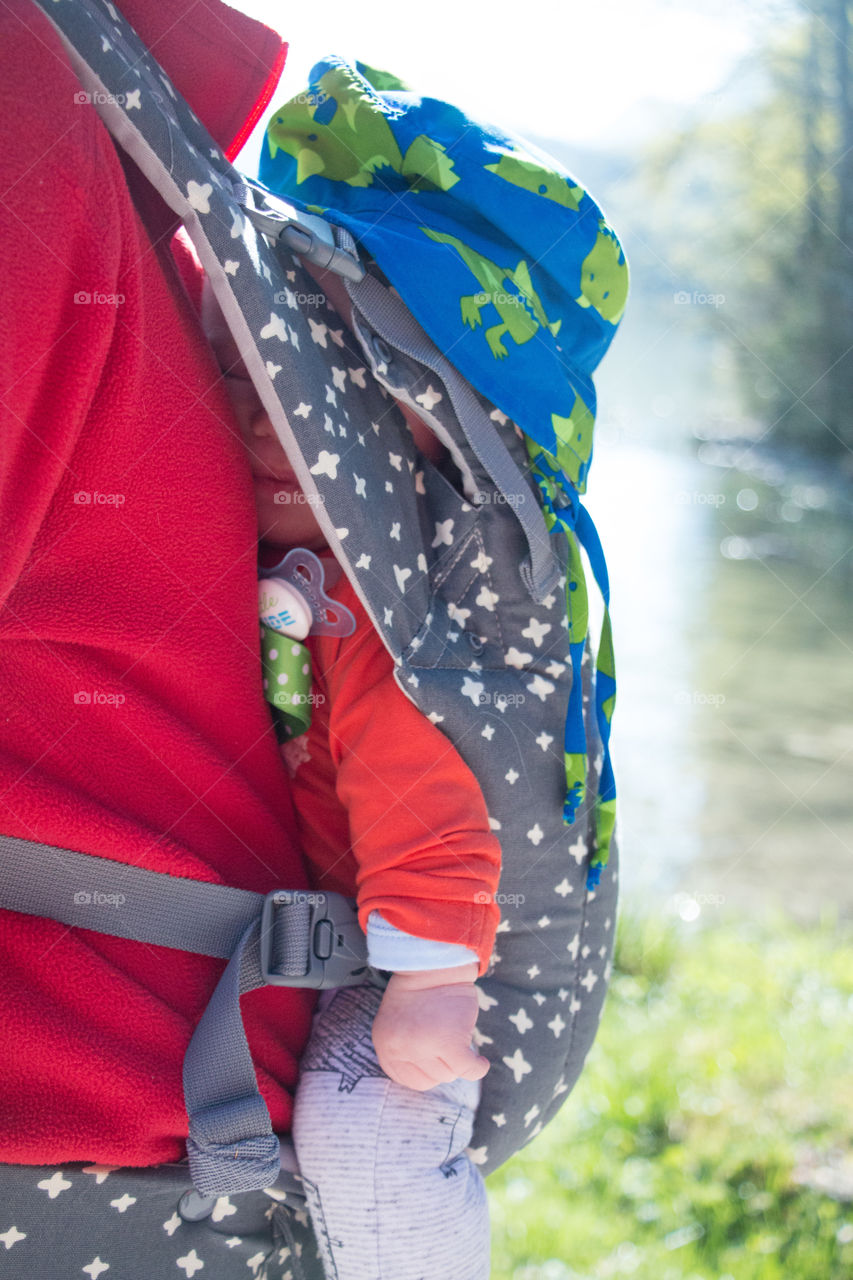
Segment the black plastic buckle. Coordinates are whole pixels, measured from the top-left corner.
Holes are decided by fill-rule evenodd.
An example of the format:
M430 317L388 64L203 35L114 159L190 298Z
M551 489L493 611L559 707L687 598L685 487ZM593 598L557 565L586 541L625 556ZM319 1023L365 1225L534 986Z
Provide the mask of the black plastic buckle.
M359 924L354 900L334 892L274 890L266 895L261 913L260 946L260 961L263 978L267 984L319 989L358 985L364 982L367 974L367 949L366 938ZM307 968L303 975L283 974L274 969L273 949L276 914L295 906L299 907L301 917L307 904L309 911L308 946L306 958Z

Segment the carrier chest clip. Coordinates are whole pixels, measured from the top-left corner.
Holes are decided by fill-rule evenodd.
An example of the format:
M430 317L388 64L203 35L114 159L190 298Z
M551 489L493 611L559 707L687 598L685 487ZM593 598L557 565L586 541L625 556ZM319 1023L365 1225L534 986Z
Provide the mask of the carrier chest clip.
M330 224L318 215L308 213L252 182L243 179L233 182L234 196L244 213L258 230L275 243L309 261L323 270L330 270L347 279L357 282L363 278L365 269L360 260L336 246ZM255 207L255 202L261 202L261 207Z

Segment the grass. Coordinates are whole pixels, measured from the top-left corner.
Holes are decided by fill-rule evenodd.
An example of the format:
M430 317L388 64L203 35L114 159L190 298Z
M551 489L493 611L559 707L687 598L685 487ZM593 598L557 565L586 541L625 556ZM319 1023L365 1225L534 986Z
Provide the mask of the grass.
M651 1280L851 1280L853 1263L853 933L829 921L807 930L781 918L766 922L732 919L689 929L622 913L613 976L600 1031L580 1082L555 1121L531 1144L488 1180L493 1228L492 1280L591 1280L622 1276Z

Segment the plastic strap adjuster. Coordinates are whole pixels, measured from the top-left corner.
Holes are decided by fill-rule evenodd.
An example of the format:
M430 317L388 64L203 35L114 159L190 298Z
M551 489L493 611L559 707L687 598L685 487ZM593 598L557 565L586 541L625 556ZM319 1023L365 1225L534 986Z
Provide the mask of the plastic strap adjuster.
M269 239L321 268L356 282L363 278L365 269L359 258L339 248L335 241L331 223L316 214L312 214L275 195L257 183L240 174L240 179L232 182L232 190L245 215ZM257 200L263 201L259 207L255 204Z
M368 961L366 937L359 924L355 901L335 892L274 890L266 895L262 909L260 935L260 965L263 978L266 984L319 989L363 984ZM276 968L275 930L288 922L276 918L291 908L295 908L303 919L306 905L309 913L306 962L307 967L301 975Z

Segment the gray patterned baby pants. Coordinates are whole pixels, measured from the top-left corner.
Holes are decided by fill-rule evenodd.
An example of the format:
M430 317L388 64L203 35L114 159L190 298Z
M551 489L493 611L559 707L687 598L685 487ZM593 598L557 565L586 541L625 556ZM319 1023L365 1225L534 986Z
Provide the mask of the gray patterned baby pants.
M421 1092L396 1084L382 1072L373 1047L371 1029L383 990L369 983L362 986L329 990L320 996L307 1049L302 1058L294 1110L293 1137L308 1204L328 1280L489 1280L489 1218L485 1185L477 1165L466 1155L481 1089L480 1082L461 1079Z

